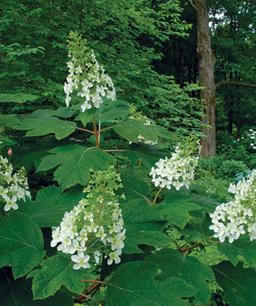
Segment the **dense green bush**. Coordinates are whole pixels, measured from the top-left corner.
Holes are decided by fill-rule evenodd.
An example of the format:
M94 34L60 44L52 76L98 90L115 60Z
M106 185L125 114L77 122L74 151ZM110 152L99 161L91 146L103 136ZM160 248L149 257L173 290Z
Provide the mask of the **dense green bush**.
M247 173L249 169L247 165L241 161L240 160L226 159L225 157L221 156L218 156L214 157L201 159L199 165L199 169L203 170L209 173L210 173L217 178L224 179L234 179L236 175L241 174L245 174Z

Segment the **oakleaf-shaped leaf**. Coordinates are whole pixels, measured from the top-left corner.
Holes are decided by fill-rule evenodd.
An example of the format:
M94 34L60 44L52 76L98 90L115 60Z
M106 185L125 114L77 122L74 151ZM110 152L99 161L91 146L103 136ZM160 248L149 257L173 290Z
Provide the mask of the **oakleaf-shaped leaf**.
M124 264L118 267L112 274L109 281L107 282L106 303L109 306L125 305L142 306L182 306L189 305L188 298L192 297L195 293L195 289L183 280L176 277L171 277L159 282L156 278L159 271L157 265L150 262L129 262L131 263Z
M31 116L36 118L43 117L47 119L47 118L51 117L68 118L72 117L74 115L74 111L70 108L66 107L61 107L57 109L41 109L34 111L31 115Z
M155 142L159 141L159 139L164 138L170 139L172 138L172 134L167 130L163 127L155 125L144 125L143 122L138 121L134 120L129 120L127 121L123 121L114 126L114 131L120 136L125 139L134 143L138 143L138 136L141 136L148 140Z
M109 165L114 164L115 158L111 155L99 149L93 148L86 148L82 146L78 145L67 145L65 146L57 147L49 151L51 154L43 158L37 170L40 171L46 171L58 167L54 174L54 178L57 180L61 187L62 191L75 185L79 184L84 185L88 182L90 175L90 170L102 170L106 169Z
M230 262L223 262L218 265L213 267L216 277L218 284L222 287L224 295L224 300L228 305L233 306L249 306L256 305L256 294L255 287L256 271L250 268L246 269L239 265L235 268Z
M170 239L164 232L163 234L163 229L166 223L164 218L161 215L161 207L151 206L142 200L132 200L123 204L122 209L125 224L126 232L126 237L125 244L124 253L142 253L142 252L139 246L144 245L148 245L154 247L162 247L167 245L170 243Z
M231 244L230 243L226 243L218 244L218 250L223 254L231 261L233 265L237 265L239 261L245 263L245 264L250 266L256 268L256 242L254 241L250 241L248 237L246 238L242 238L236 241Z
M122 101L104 101L104 102L100 108L101 109L92 109L88 110L85 112L80 112L79 116L75 119L78 121L81 121L85 128L88 123L89 123L93 122L94 118L98 123L100 120L101 124L102 124L110 122L115 122L119 120L120 119L127 117L129 112L129 107L127 103Z
M127 201L128 200L139 199L143 199L146 201L150 202L148 198L149 194L151 190L150 181L145 172L140 169L132 168L123 168L125 169L121 169L121 173L122 183L124 187L124 193Z
M81 293L85 288L85 283L82 282L82 280L92 278L91 274L89 274L87 270L82 269L78 271L73 269L73 263L68 255L62 254L57 255L53 256L44 261L40 269L35 270L31 272L28 276L33 278L33 283L32 288L34 299L44 299L55 294L59 289L63 286L72 292L77 293Z
M157 150L155 146L150 146L143 144L133 144L128 148L130 149L125 150L123 154L128 157L128 158L131 162L133 166L135 166L139 164L143 166L149 171L160 158L164 158L165 157L164 153Z
M57 118L53 117L47 119L47 121L43 118L25 118L21 120L21 125L18 130L28 130L28 131L25 136L42 136L52 134L54 134L57 140L61 140L61 139L65 138L74 132L76 128L76 124L74 122L61 120Z
M163 280L172 277L179 277L186 281L189 284L194 287L195 291L196 291L195 298L199 301L204 305L210 300L211 294L208 281L214 281L214 275L211 269L206 265L202 263L194 257L190 256L185 256L175 250L168 249L164 249L159 252L155 254L148 257L148 261L149 260L157 264L161 270L161 274L159 275L159 279Z
M190 219L190 212L193 211L200 210L202 209L198 204L194 203L189 194L183 194L180 192L169 192L169 193L162 204L161 202L161 206L163 210L163 215L170 223L175 225L182 229L186 226Z
M43 237L41 232L39 228L30 217L24 214L19 213L15 213L7 218L8 219L0 223L0 267L7 266L12 266L13 273L15 278L21 277L32 270L35 266L39 264L42 259L44 253L43 248Z
M35 200L29 200L24 203L20 204L20 211L25 213L31 217L38 226L43 227L48 227L57 226L60 222L65 212L71 210L79 201L83 196L82 192L70 193L61 193L60 187L54 186L50 186L42 189L38 192Z
M13 129L17 130L26 131L26 136L43 136L51 134L54 134L57 140L60 140L68 136L74 132L76 128L76 124L71 121L61 120L55 117L47 116L41 116L37 115L33 114L27 115L4 115L0 116L0 125Z

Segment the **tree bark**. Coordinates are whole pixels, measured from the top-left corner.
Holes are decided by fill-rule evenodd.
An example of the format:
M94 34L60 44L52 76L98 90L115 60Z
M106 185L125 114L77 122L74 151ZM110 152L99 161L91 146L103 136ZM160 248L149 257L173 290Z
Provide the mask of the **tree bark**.
M200 84L203 88L201 91L201 98L204 104L205 108L205 113L203 119L203 133L205 136L202 140L202 155L207 157L208 156L212 156L216 154L216 127L215 120L216 98L215 99L216 88L214 78L215 59L211 45L211 37L209 27L209 22L207 6L206 0L189 0L192 5L196 11L197 19L197 48L199 71L199 76Z

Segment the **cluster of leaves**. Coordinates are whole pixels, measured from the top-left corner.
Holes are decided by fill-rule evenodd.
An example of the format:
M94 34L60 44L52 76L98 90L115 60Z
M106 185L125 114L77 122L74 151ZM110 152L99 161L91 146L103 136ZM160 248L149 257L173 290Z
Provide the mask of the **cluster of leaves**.
M33 199L19 205L20 209L7 215L1 215L0 226L1 247L0 252L0 260L2 283L0 295L5 305L55 305L70 305L74 302L96 305L100 301L110 305L180 305L206 305L216 300L217 296L231 305L244 305L253 304L256 298L253 292L253 279L256 274L255 268L254 244L245 240L237 242L232 245L220 244L211 238L208 213L213 210L219 201L194 190L190 192L165 191L156 205L151 205L155 191L148 175L150 169L159 158L167 153L137 142L138 135L159 143L172 140L173 135L162 127L155 125L145 126L135 120L129 119L129 107L121 101L109 103L105 102L100 110L101 124L101 148L94 147L94 137L93 122L99 111L91 110L81 114L78 108L41 109L29 114L18 115L12 114L1 114L0 122L6 141L1 145L8 147L10 143L16 142L12 160L16 165L25 163L30 173L30 182L37 190ZM101 270L73 270L69 256L59 254L49 247L51 233L49 228L58 225L65 211L69 211L78 203L82 196L82 186L86 185L90 176L90 169L97 170L107 169L109 165L114 165L121 174L124 187L122 191L126 197L121 206L126 230L126 240L120 266L110 267L103 263ZM113 145L118 138L118 147Z

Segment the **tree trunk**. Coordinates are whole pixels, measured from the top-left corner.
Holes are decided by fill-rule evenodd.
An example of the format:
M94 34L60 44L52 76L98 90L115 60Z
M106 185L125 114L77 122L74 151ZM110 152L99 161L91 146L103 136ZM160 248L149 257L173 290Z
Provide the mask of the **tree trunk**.
M199 70L199 74L200 84L203 88L201 92L201 98L205 106L205 112L203 120L203 133L205 136L202 141L202 156L212 156L216 154L216 136L215 113L216 104L215 95L216 88L215 85L214 76L215 58L212 50L211 43L211 37L209 27L209 23L207 5L206 0L191 0L190 2L196 11L197 17L197 49Z

